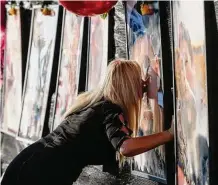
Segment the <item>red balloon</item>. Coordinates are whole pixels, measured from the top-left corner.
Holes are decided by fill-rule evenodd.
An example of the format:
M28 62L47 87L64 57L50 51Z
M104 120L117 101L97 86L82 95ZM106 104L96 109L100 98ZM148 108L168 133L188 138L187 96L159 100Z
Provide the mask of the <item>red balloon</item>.
M118 2L116 1L109 1L105 0L93 1L87 0L89 1L65 1L59 0L60 4L64 7L69 11L74 13L78 15L85 16L92 16L102 14L107 12Z

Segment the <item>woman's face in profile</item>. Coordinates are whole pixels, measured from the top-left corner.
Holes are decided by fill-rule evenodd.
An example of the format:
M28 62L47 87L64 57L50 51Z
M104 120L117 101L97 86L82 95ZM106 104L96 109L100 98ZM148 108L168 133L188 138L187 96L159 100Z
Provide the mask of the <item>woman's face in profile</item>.
M147 87L146 90L148 98L154 99L157 98L157 94L158 90L160 87L160 78L156 72L153 68L154 67L149 66L147 70L147 72L145 76L146 76L145 79L146 82L145 83Z
M187 83L189 83L190 87L193 88L194 72L194 71L191 64L192 62L192 61L188 48L188 44L185 40L181 43L180 52L181 50L180 54L180 58L182 65L182 69L184 73L186 80L187 78Z

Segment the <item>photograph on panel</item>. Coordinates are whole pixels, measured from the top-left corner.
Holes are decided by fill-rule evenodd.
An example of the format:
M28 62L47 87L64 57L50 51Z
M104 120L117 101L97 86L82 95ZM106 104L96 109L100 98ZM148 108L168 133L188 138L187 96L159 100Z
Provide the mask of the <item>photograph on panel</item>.
M75 99L78 94L78 88L80 69L82 42L83 35L84 19L83 17L75 15L68 11L65 12L63 27L62 44L61 54L60 58L58 82L56 92L57 93L54 118L53 129L54 129L60 124L63 117L67 110L72 106Z
M18 131L21 108L22 86L22 58L21 35L21 21L20 8L18 7L14 8L14 14L9 14L11 7L7 7L7 19L6 30L5 51L4 74L5 79L4 82L4 113L3 120L1 123L1 131L5 132L15 136Z
M209 185L209 159L208 122L207 85L206 73L205 32L204 3L203 1L193 2L177 1L179 2L173 2L173 14L174 36L175 67L175 71L177 103L176 111L177 115L177 136L178 140L177 153L177 164L178 172L177 176L179 185L190 185L194 184L201 185ZM193 8L195 12L193 15Z
M50 80L52 69L55 44L57 24L58 12L58 7L52 7L52 15L44 15L39 8L34 10L32 22L32 30L30 42L29 58L27 62L27 67L25 79L23 98L23 102L20 123L19 131L18 136L22 138L28 139L33 141L37 140L42 136L42 132L46 110L49 90L50 84Z
M137 136L143 136L152 134L157 133L163 131L164 127L163 118L163 98L162 69L161 64L162 60L161 51L161 38L160 27L159 6L158 2L137 1L128 1L126 6L127 12L127 22L128 40L130 59L138 62L142 68L143 80L148 80L148 89L147 93L144 93L142 102L140 123L139 124L139 128L137 131ZM166 172L165 149L163 145L152 150L140 155L134 156L132 164L132 170L138 172L143 175L143 173L160 180L165 182L166 178Z
M100 83L101 83L106 73L107 66L108 60L108 14L101 16L100 15L91 17L90 29L89 58L88 63L88 77L87 81L88 85L88 90L92 90Z

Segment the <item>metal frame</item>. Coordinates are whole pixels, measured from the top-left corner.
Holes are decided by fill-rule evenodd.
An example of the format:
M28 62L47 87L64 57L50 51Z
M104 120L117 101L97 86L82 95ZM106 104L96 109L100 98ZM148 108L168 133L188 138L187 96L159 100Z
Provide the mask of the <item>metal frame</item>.
M87 50L87 56L86 61L87 59L86 63L87 61L86 68L86 80L85 87L85 91L88 91L88 84L89 70L89 65L90 51L90 45L91 31L91 17L88 17L88 35Z
M216 5L217 2L209 1L204 1L205 25L205 34L206 58L206 62L207 70L206 68L207 78L207 89L208 103L208 107L209 139L209 181L210 185L216 185L217 183L217 178L218 170L217 166L218 162L218 157L217 159L218 153L217 147L218 139L218 126L217 122L218 108L217 109L218 99L217 95L218 93L218 87L217 83L218 73L218 55L217 51L218 45L218 23L216 19L217 12L215 11Z
M86 74L86 78L85 91L88 91L88 82L89 72L90 64L89 66L90 56L90 46L91 32L91 17L88 17L88 36L87 51L87 61Z
M174 133L178 132L177 131L177 116L176 109L177 105L176 96L176 87L175 70L175 63L174 58L175 60L174 45L174 36L173 19L173 5L171 1L170 3L171 19L171 28L172 32L171 34L172 38L171 42L172 60L173 76L173 86L172 90L173 94L173 99L174 115ZM174 160L175 176L175 184L178 184L177 173L178 175L178 170L176 160L177 162L177 134L174 134L174 151L175 155Z
M2 76L3 74L2 88L0 92L0 110L2 110L2 112L0 116L0 121L3 122L4 110L4 98L5 86L4 88L5 84L4 86L5 82L5 69L3 66L3 71ZM5 4L5 20L4 25L6 30L7 19L6 12L7 12L6 9L7 4ZM6 61L5 56L5 48L6 48L4 45L4 53L3 64L4 67L5 63L5 59ZM4 36L4 40L6 40L6 33ZM0 62L2 62L1 60ZM6 45L6 42L5 43Z
M128 61L130 59L129 46L129 37L128 30L129 32L128 28L128 25L127 20L128 22L127 17L128 19L127 12L128 14L127 9L127 2L124 1L123 4L125 15L126 29L125 27L126 33L126 38L127 42L126 45L127 57Z
M78 92L79 93L86 91L87 83L87 76L88 64L89 48L90 30L90 18L88 17L84 17L84 25L83 32L82 45L82 49L80 69L79 83Z
M4 119L4 108L5 102L4 98L5 94L5 67L3 69L3 85L2 89L1 96L2 101L0 107L1 105L2 110L2 114L0 118L0 122L1 120L3 123ZM5 65L6 57L5 50L4 53L4 65ZM0 133L7 133L3 131L4 130L0 128ZM5 45L6 47L6 44Z
M88 51L89 51L87 47L88 47L89 33L89 23L90 21L88 17L84 17L84 26L83 30L82 45L82 49L80 69L80 73L78 87L78 93L84 92L86 89L86 83L87 85L86 81L87 61Z
M131 167L131 174L145 178L149 180L164 184L168 184L167 183L166 179L154 176L146 173L137 171L132 169L132 164Z
M171 39L172 37L172 19L171 2L169 1L159 1L160 21L161 40L162 54L162 77L163 81L164 97L164 123L165 129L169 129L171 127L172 117L174 114L175 116L174 108L175 96L173 96L172 87L173 89L174 78L174 74L173 76L174 71L173 64L172 59L173 61L172 52L172 47L173 43ZM175 182L175 177L171 175L176 173L175 172L175 154L174 156L175 150L175 141L172 142L167 144L166 143L165 148L166 149L165 153L167 176L167 184L171 184L173 185Z
M112 9L108 12L108 65L115 57L115 46L114 31L114 22L115 24L114 18L115 10L114 8Z
M22 107L20 117L20 121L19 128L18 132L16 136L17 140L21 140L27 142L27 143L31 143L34 142L30 139L23 138L22 136L19 136L19 134L22 118L24 102L25 99L26 87L28 79L28 72L30 63L30 59L32 44L33 35L34 31L34 24L35 10L39 8L39 6L33 6L32 13L31 25L30 34L29 45L27 61L26 68L24 84L23 90L22 101ZM59 11L60 13L60 7L57 5L51 5L48 7L57 8L57 21L55 37L55 42L56 42L56 38L58 25L58 17L60 16ZM46 110L47 108L47 107L49 96L49 91L47 95ZM51 69L50 82L51 84L52 69L54 64L52 64ZM46 118L46 113L47 111L45 110L43 121L44 122ZM40 132L40 136L42 136L43 132L43 127ZM54 52L51 54L51 58L55 59L54 58ZM54 49L55 51L55 47L56 43L54 45ZM41 126L44 127L44 124Z
M22 91L24 87L25 73L27 60L28 54L29 42L31 26L32 12L32 11L28 9L24 9L23 7L20 7L21 13L21 38L28 37L27 39L22 39L21 43L22 43L22 75ZM30 17L30 21L28 18L26 17ZM28 27L27 25L28 23Z
M91 17L87 17L88 21L88 35L87 35L88 37L86 45L87 46L86 50L87 50L86 54L87 52L86 61L86 73L85 77L86 75L85 91L88 91L88 83L89 69L89 63L90 49L90 44L91 30Z

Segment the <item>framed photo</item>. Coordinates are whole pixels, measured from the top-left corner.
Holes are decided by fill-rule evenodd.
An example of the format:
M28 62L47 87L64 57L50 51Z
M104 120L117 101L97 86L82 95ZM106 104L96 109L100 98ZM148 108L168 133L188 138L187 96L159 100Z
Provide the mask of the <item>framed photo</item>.
M104 18L100 16L95 16L90 18L90 31L89 52L89 56L87 72L88 71L87 77L88 75L87 84L87 89L90 90L94 89L96 86L104 80L104 76L106 72L108 61L108 16Z
M83 36L84 18L71 13L72 12L65 11L63 19L62 39L59 66L58 78L56 90L56 101L53 125L54 130L60 123L64 114L72 105L78 93L78 88L80 72L81 55Z
M160 132L164 130L164 119L163 114L164 110L163 99L163 83L162 66L161 39L160 24L159 7L159 3L155 1L154 2L148 1L127 1L126 4L127 24L129 56L130 60L134 60L139 63L142 69L143 79L145 80L150 78L150 82L148 86L148 92L143 95L140 123L139 124L139 128L136 132L138 136L143 136L152 134ZM132 173L161 183L166 183L167 179L166 174L166 170L165 147L161 146L140 155L135 156L132 161Z
M176 134L177 138L176 154L177 154L176 160L177 168L177 181L178 185L190 184L209 185L209 149L208 118L208 105L207 82L206 48L205 27L205 16L204 1L172 1L173 19L174 59L175 81L176 87L175 91L176 99L176 120L177 130ZM195 14L192 13L194 8Z
M31 33L29 47L28 60L26 68L26 74L25 78L21 113L19 130L18 134L18 138L26 139L30 141L35 141L41 138L44 122L47 104L52 70L55 45L57 26L59 7L55 5L51 6L52 10L52 15L48 16L43 15L40 9L38 8L33 9L32 18Z
M3 120L0 124L1 124L1 131L10 135L16 136L18 131L19 125L19 121L21 109L22 87L22 57L21 34L21 15L20 8L16 6L16 15L11 15L7 14L6 33L5 57L4 74L5 77L4 82L4 103Z

